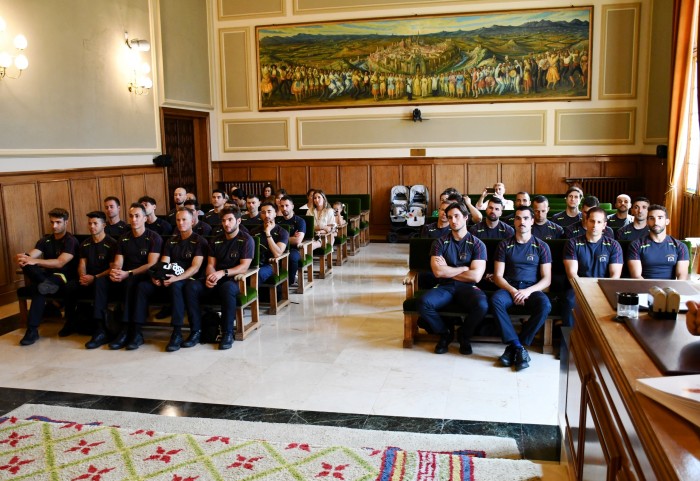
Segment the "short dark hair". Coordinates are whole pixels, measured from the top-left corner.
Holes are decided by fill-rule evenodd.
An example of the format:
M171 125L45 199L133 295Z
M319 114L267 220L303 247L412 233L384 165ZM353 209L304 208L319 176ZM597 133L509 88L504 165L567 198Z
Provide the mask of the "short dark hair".
M287 196L289 195L285 195L279 199L281 200L279 201L289 201L294 207L294 202L292 198L293 197Z
M196 210L200 209L199 208L199 205L196 199L187 199L183 204L183 206L191 206Z
M668 213L666 208L663 206L659 204L653 204L649 206L648 211L648 212L655 211L663 211L666 217L668 217Z
M565 197L569 195L570 193L574 192L578 192L582 198L584 195L583 191L580 187L574 186L572 186L568 188L565 194Z
M528 211L533 219L534 217L534 213L533 209L529 206L522 206L522 205L516 208L515 209L515 213L522 211Z
M153 205L157 205L157 204L156 200L152 197L148 196L143 196L138 199L138 203L143 203L145 202Z
M136 208L141 210L142 211L144 215L146 215L146 211L144 206L139 202L135 202L130 205L130 209L132 208Z
M448 194L447 199L448 202L461 202L463 201L463 197L460 193L456 192L455 192Z
M448 187L440 194L441 196L444 195L450 196L452 194L459 194L459 192L456 188L452 187Z
M503 201L498 197L493 196L491 197L490 197L487 203L494 203L503 206Z
M216 193L220 193L226 200L228 197L227 193L224 190L220 189L215 189L213 190L212 191L212 195Z
M548 204L548 199L546 196L542 195L537 195L532 198L532 203L542 203L547 202Z
M633 204L637 202L646 202L646 203L651 205L651 201L647 198L642 196L639 196L635 198L632 203Z
M259 200L262 198L257 194L254 193L247 196L246 200L249 199L257 198Z
M89 218L98 218L106 222L106 215L104 212L100 211L92 211L88 213L85 215Z
M605 210L598 206L595 206L591 208L586 212L586 218L590 217L591 214L598 213L602 213L607 223L607 216Z
M114 201L120 208L121 204L120 199L114 196L107 196L103 201L103 203L109 201Z
M183 206L181 206L176 209L176 216L178 212L186 212L190 214L192 219L194 219L195 215L196 215L193 209L188 208Z
M283 196L287 196L288 194L285 188L279 188L275 193L275 195L279 195L281 194Z
M219 213L220 218L224 219L223 218L223 217L228 214L232 214L238 221L241 217L241 212L237 205L230 205L232 206L227 206L222 209Z
M263 202L260 206L259 210L261 211L263 207L268 206L272 208L275 212L277 211L277 207L274 203L270 202Z
M601 204L600 203L597 197L593 196L588 196L583 199L582 204L583 207L597 207Z
M467 207L461 202L452 202L445 210L446 215L450 210L457 208L455 209L457 209L461 212L463 216L468 217L469 215L469 211Z
M69 213L66 209L62 208L55 208L51 210L50 210L48 214L49 218L60 218L66 221L69 219Z

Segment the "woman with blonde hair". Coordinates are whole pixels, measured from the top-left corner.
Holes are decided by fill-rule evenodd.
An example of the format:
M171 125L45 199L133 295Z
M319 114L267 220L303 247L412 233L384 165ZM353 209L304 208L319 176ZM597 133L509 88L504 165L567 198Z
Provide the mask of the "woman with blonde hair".
M336 228L335 213L333 209L329 204L325 193L321 190L315 190L313 194L313 201L311 213L314 217L314 224L315 234L318 235L332 234L331 239L331 245L333 245L335 238ZM320 241L314 240L313 248L317 248L321 246Z

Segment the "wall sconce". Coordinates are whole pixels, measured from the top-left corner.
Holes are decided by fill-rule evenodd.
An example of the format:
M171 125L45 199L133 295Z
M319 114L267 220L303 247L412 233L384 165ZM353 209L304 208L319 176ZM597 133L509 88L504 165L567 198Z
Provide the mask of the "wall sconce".
M128 88L129 92L139 95L147 95L153 86L153 82L148 75L151 71L150 66L147 62L141 61L140 52L145 52L150 51L150 43L146 40L133 38L129 40L128 32L125 32L125 43L128 48L128 61L131 74L131 78L128 84Z
M28 43L26 38L24 35L18 34L13 41L13 46L15 50L14 55L3 48L0 52L0 79L6 78L18 79L21 75L22 71L28 67L28 59L22 52L26 48ZM4 19L0 16L0 36L6 32L7 25ZM12 68L13 66L17 73L14 75L10 75L8 69ZM0 48L4 47L2 44Z

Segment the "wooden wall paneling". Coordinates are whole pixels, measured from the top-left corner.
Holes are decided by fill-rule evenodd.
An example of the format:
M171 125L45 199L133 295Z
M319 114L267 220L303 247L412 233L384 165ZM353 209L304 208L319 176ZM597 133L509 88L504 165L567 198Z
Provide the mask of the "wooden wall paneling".
M465 178L465 166L462 164L435 164L434 183L434 192L431 192L432 204L435 208L439 207L438 203L440 194L449 187L452 187L456 189L461 193L465 192L466 181Z
M307 177L307 168L302 166L279 166L279 188L283 188L290 194L304 194L305 196L309 183Z
M128 210L131 203L137 202L139 198L145 194L146 190L144 175L142 174L129 174L123 176L124 194L124 199L122 199L122 217L128 224Z
M164 172L157 173L147 173L144 175L145 187L145 195L152 197L156 200L156 215L163 215L168 212L169 200L167 196L168 189L166 183Z
M112 196L119 198L120 202L124 203L123 180L122 175L116 176L106 176L98 178L99 192L99 208L103 209L103 201L105 197Z
M249 178L249 167L230 167L226 166L228 167L224 167L220 170L221 174L221 178L215 180L232 181L230 182L253 180ZM211 193L206 193L207 199Z
M14 252L8 251L7 247L6 232L4 221L4 213L0 218L0 290L3 291L7 290L7 286L13 277L10 269L14 270L15 265L13 261ZM0 188L0 209L4 204L2 191Z
M21 279L21 275L14 274L14 264L12 260L15 254L31 250L35 245L38 239L43 235L42 224L40 220L37 184L33 183L2 185L2 194L7 248L4 252L9 256L10 278L16 281Z
M624 177L635 178L644 176L645 172L642 172L639 168L639 162L635 160L615 160L608 162L601 163L603 169L600 175L610 177Z
M500 180L498 172L499 168L498 164L494 162L490 164L474 163L469 163L467 166L468 178L468 189L467 194L481 194L485 187L491 187Z
M402 170L402 182L407 186L419 184L427 186L432 192L433 186L433 174L431 165L403 165Z
M328 167L313 167L310 173L311 188L322 189L327 195L338 194L339 191L338 186L338 169L336 166Z
M70 184L72 195L72 207L69 209L74 220L74 228L73 233L78 234L89 234L86 215L88 213L95 210L103 210L99 195L98 179L94 178L87 179L71 179Z
M603 163L591 158L589 162L570 162L569 167L568 177L597 177L602 176L602 169Z
M274 189L279 188L278 169L276 165L272 165L267 163L260 166L251 167L250 172L250 180L257 181L271 181L273 185Z
M567 174L567 166L565 162L551 163L542 162L535 164L535 177L534 194L549 194L562 192L562 197L569 185L563 180Z
M369 193L369 165L358 165L356 166L340 166L340 194L365 194Z
M516 163L518 164L501 163L501 180L505 185L507 194L515 194L520 191L531 193L533 186L533 172L532 165L529 163Z
M51 209L59 207L68 210L70 214L68 222L68 229L71 233L75 231L75 216L70 212L71 204L71 199L70 186L68 180L58 180L60 181L39 182L39 194L40 200L39 205L41 206L40 217L43 232L48 233L52 232L50 221L48 213Z
M372 206L370 216L370 221L371 225L382 226L386 227L390 225L389 215L390 209L390 195L392 186L402 184L400 165L371 165L371 194Z

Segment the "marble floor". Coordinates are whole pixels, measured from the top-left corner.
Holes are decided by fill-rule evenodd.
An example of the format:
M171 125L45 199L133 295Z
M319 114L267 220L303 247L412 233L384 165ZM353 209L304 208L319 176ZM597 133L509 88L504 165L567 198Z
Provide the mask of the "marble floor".
M220 352L208 344L172 353L162 352L169 337L169 329L147 330L146 344L136 351L84 350L86 336L74 335L60 339L55 335L61 324L49 321L40 326L41 339L33 346L21 347L17 344L24 331L3 323L0 340L0 390L0 413L30 401L193 416L199 415L249 419L289 419L281 422L316 422L359 427L437 432L480 432L512 434L520 441L526 458L555 461L559 458L557 419L559 388L559 362L535 346L531 351L531 368L519 372L496 366L495 360L504 350L501 344L475 342L472 356L460 356L454 343L445 355L434 355L432 343L419 343L411 349L403 349L402 280L407 270L408 245L371 243L325 280L316 280L315 286L303 295L291 294L292 305L277 316L261 315L262 327L245 341L236 341L231 350ZM17 305L0 308L0 318L13 314Z

